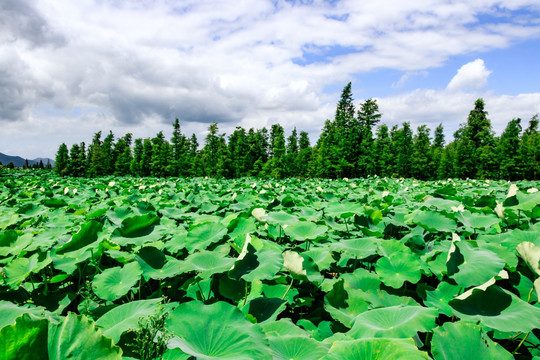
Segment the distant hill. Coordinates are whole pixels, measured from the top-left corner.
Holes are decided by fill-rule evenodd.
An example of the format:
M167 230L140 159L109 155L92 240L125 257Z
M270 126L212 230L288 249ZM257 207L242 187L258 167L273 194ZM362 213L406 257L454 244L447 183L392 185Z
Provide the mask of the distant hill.
M0 163L5 166L12 162L15 166L16 167L23 167L25 164L26 159L23 158L19 156L12 156L1 153L0 154ZM39 164L40 160L41 160L46 167L48 161L50 164L54 166L54 160L47 158L37 158L35 159L28 159L28 163L30 167L31 166L35 164Z

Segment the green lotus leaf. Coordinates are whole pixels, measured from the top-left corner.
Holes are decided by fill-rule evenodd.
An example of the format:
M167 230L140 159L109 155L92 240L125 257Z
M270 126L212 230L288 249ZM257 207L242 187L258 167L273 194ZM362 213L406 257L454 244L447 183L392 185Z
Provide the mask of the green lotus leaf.
M207 306L198 301L191 301L180 305L171 312L166 322L167 329L174 334L168 345L169 348L180 348L184 353L189 354L199 359L229 359L233 360L272 359L272 353L268 345L263 332L259 326L248 321L239 309L225 302L218 302Z
M439 312L447 316L451 317L453 314L453 310L450 306L449 303L453 298L459 294L460 290L459 286L452 285L446 282L440 282L435 291L426 291L426 299L424 303L429 306L439 309Z
M256 252L257 260L259 264L255 269L249 272L242 276L243 279L247 281L252 282L256 280L264 280L273 279L276 275L281 269L283 265L283 259L282 254L277 250L268 248L264 248Z
M36 359L37 354L47 354L47 342L48 320L41 318L36 318L27 313L17 318L15 324L3 327L0 331L0 355L2 359L9 360L29 360Z
M493 252L486 249L478 248L474 248L466 241L458 241L455 245L458 249L463 259L462 263L457 265L458 271L452 274L449 270L449 275L455 280L458 285L466 288L483 284L498 274L505 267L505 261L498 256Z
M540 308L534 306L529 304L513 294L495 285L488 287L485 291L481 289L474 289L471 295L464 299L456 298L450 301L449 305L454 309L454 313L463 320L474 321L479 321L485 326L498 330L508 332L516 332L520 331L526 333L533 329L540 328Z
M500 219L496 215L492 214L485 214L471 213L467 211L462 213L458 216L459 220L467 227L470 227L476 229L487 229L492 226L499 223Z
M365 294L362 290L349 289L341 301L336 301L336 299L332 299L332 290L325 298L325 302L324 309L330 314L332 318L336 320L345 326L351 328L357 316L370 308L370 302L365 299ZM336 288L336 285L334 285L333 292Z
M282 226L285 225L290 225L295 223L299 221L298 217L294 215L287 213L283 211L278 211L280 212L269 212L265 217L266 222L273 224L277 224Z
M375 272L371 272L367 270L362 268L357 268L354 272L341 275L345 282L345 288L350 289L356 289L366 291L372 290L376 290L380 289L381 281Z
M173 277L181 273L183 268L183 262L172 257L164 255L164 260L163 264L161 258L157 261L153 262L153 265L151 265L145 261L143 257L140 256L141 252L136 255L136 259L140 266L142 270L142 274L145 280L148 281L148 279L154 279L159 280ZM145 258L152 262L153 261L146 256ZM145 247L141 249L154 248L152 247ZM162 254L160 250L155 250ZM146 253L142 255L149 255Z
M143 271L137 262L132 262L120 267L109 268L94 277L92 284L93 292L100 298L109 301L114 301L129 293L132 287L135 286L140 279Z
M4 216L0 216L0 230L6 229L8 227L16 223L19 219L19 215L17 214L11 214L13 215Z
M262 292L266 297L271 298L280 298L278 299L284 298L290 304L294 304L294 299L299 293L299 291L293 287L289 289L288 285L284 284L278 284L274 285L262 284ZM260 282L258 279L256 282Z
M160 220L158 216L152 213L141 215L128 217L122 220L121 226L115 230L115 233L123 237L130 238L142 237L150 234L154 229L155 225L159 224Z
M84 315L77 315L73 313L69 313L58 326L50 326L48 337L48 351L49 359L53 360L76 359L84 359L111 360L122 359L122 351L120 347L114 345L111 339L104 336L98 327Z
M306 336L296 336L283 333L287 335L267 336L273 355L273 359L278 360L294 360L315 359L319 359L323 357L327 354L328 350L322 343Z
M98 235L102 230L104 226L100 223L92 220L84 224L83 224L78 232L72 236L71 240L63 245L57 249L56 254L61 255L65 254L69 252L80 250L90 245L95 243L98 239Z
M378 240L375 238L360 238L356 239L349 239L341 240L338 242L330 244L329 248L333 251L342 253L344 257L348 259L351 258L363 259L372 255L376 253Z
M237 280L248 274L258 267L260 263L258 257L255 253L256 251L254 247L249 243L247 243L247 247L245 247L239 257L235 262L233 268L229 271L228 275L233 279Z
M256 319L258 323L261 323L269 320L274 321L280 313L284 311L286 306L287 301L279 298L272 298L260 297L258 298L252 299L249 303L248 313Z
M439 210L443 210L447 212L451 212L453 207L454 208L458 208L457 207L462 204L458 201L445 199L434 197L427 199L423 204L423 206L430 208L434 208Z
M421 226L425 229L429 231L436 232L440 231L443 232L455 232L457 228L455 221L451 219L440 213L433 211L421 211L414 216L413 222Z
M292 238L299 241L316 239L323 236L328 230L328 227L324 225L319 225L315 223L308 221L299 221L285 228L285 233Z
M15 259L8 263L4 269L5 283L13 289L18 288L31 273L37 273L53 261L49 258L48 253L35 253L28 258L23 257Z
M126 331L139 329L139 319L153 315L157 312L161 298L156 299L142 300L137 300L118 306L107 312L96 321L96 325L102 329L104 335L111 338L116 344L120 339L121 335Z
M383 257L378 260L375 265L376 271L383 283L388 286L395 288L400 288L406 280L414 284L420 280L421 276L421 269L419 261L412 254L404 253L399 254L397 253L390 257Z
M322 214L319 210L309 207L307 207L303 206L305 207L300 207L298 208L299 212L298 214L300 218L304 220L316 222L321 219Z
M194 271L198 272L198 276L204 279L208 278L216 273L221 273L231 269L235 261L235 259L229 257L225 254L214 251L208 251L204 250L202 251L193 253L186 258L181 266L181 271L185 272L190 271Z
M26 233L23 235L19 236L16 230L7 230L0 233L0 256L11 256L9 255L17 256L29 245L33 242L33 238L31 233Z
M489 360L493 359L508 360L514 359L513 355L511 354L501 346L491 340L479 325L468 323L459 322L457 323L446 323L442 326L437 328L433 331L432 346L432 354L436 360L467 360L471 359L480 360Z
M329 270L332 264L336 262L333 256L332 251L329 250L327 246L312 246L309 250L304 252L304 254L310 257L317 265L318 269L322 271L325 270Z
M540 192L529 193L527 194L520 192L518 192L516 196L519 202L520 203L516 206L516 210L517 209L525 211L530 211L540 204Z
M47 198L42 201L42 204L49 208L53 208L55 209L67 206L68 205L66 201L64 199L58 198Z
M247 234L255 232L257 228L255 223L253 219L251 218L238 217L230 222L227 228L231 231L229 235L232 238L243 236Z
M390 307L380 308L367 311L360 314L355 318L353 326L345 335L357 339L367 337L375 337L408 338L413 336L418 332L426 332L435 327L435 320L438 315L437 310L420 306L394 306Z
M348 218L354 215L364 215L364 210L363 206L357 203L345 202L341 203L331 202L324 210L325 215L332 217Z
M227 233L227 228L219 222L208 222L200 224L194 226L189 229L186 241L187 242L186 247L189 251L196 249L205 249L212 244L221 241Z
M7 325L14 325L17 318L26 313L32 314L35 317L39 317L44 318L52 315L43 308L39 307L19 306L7 301L0 300L0 314L3 314L0 317L0 329Z
M328 355L322 359L327 360L355 360L359 359L366 360L393 360L397 359L404 360L429 360L429 356L425 353L418 350L415 345L413 339L391 339L365 338L367 339L334 341L330 347Z

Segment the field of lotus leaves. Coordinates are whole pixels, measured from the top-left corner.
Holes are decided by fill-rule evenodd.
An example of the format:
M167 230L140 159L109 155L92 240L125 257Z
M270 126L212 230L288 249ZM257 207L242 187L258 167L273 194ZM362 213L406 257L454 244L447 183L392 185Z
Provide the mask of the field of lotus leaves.
M60 178L48 173L14 173L0 177L0 358L5 359L33 359L37 354L49 359L229 359L540 359L540 195L538 182L452 181L427 182L405 179L374 178L357 180L169 179L107 177L91 179Z

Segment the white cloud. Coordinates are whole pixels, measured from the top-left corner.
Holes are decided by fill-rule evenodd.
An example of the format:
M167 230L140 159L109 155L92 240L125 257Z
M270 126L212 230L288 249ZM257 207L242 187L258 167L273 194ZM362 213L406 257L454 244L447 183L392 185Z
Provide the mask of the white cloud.
M496 0L443 2L434 0L362 2L349 0L335 2L315 1L306 6L283 1L244 0L235 2L207 0L129 2L89 0L73 1L68 0L46 1L3 0L0 5L0 65L0 85L0 123L9 124L9 132L22 135L10 138L4 128L0 136L0 143L17 153L40 156L40 152L22 144L23 133L27 133L28 143L48 142L47 148L77 139L91 139L90 129L117 129L119 135L133 129L147 129L139 136L148 137L167 127L178 116L186 132L204 130L211 121L219 121L221 130L227 131L238 125L260 127L279 121L290 131L294 126L314 134L320 131L326 118L332 116L337 94L324 94L325 87L345 84L358 73L387 68L404 71L411 76L441 65L451 56L507 47L512 42L540 35L540 24L532 19L514 21L507 19L491 25L480 23L477 16L481 13L497 14L506 8L540 10L536 0ZM484 66L466 64L448 85L458 99L462 90L479 90L489 73ZM309 48L331 49L335 47L358 49L352 53L341 55L326 54L328 61L301 66L294 63ZM398 112L404 117L416 115L425 106L416 101L413 109L403 107L415 100L405 95L401 98L380 99L387 105L387 112ZM30 125L40 129L33 137L26 131ZM416 94L429 101L430 90ZM53 110L48 115L39 110L44 106ZM106 116L95 120L95 109ZM57 118L53 111L60 111L67 115ZM406 75L396 86L408 80Z
M484 88L487 84L488 77L492 71L487 70L482 59L477 59L462 66L448 84L447 89L451 91L474 90L478 90Z
M447 142L453 140L453 134L461 124L466 123L468 114L474 107L475 100L482 97L486 104L486 110L491 121L492 127L496 134L500 135L510 120L517 117L521 118L526 124L531 117L540 112L540 93L522 94L513 96L505 95L498 95L491 92L458 92L445 90L419 89L408 93L377 99L385 123L390 126L395 125L400 125L404 122L410 122L414 130L420 125L427 124L433 131L438 124L442 123L445 130Z

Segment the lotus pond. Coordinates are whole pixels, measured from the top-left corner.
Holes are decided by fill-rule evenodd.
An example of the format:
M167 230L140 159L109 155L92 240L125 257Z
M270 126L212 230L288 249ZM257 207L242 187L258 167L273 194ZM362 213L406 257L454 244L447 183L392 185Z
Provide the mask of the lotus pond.
M0 353L3 359L30 359L37 354L53 359L233 359L540 359L540 195L538 182L453 181L425 182L403 179L320 180L202 179L103 178L89 179L59 178L50 174L14 173L0 178Z

